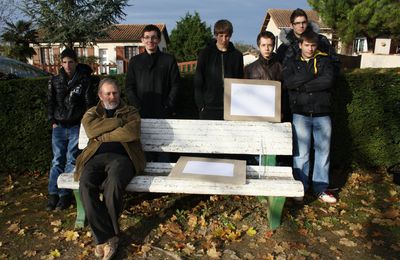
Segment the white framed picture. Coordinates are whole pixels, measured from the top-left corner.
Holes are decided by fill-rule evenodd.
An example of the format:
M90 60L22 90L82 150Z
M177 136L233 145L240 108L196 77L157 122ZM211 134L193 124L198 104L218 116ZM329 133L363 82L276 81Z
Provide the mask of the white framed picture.
M279 81L244 79L238 79L226 78L224 81L224 119L227 120L260 121L281 122L281 84Z

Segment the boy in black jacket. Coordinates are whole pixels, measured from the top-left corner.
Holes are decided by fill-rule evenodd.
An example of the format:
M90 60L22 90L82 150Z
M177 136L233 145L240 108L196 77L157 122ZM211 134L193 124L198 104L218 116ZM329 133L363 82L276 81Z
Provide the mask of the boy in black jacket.
M320 201L328 203L336 203L336 198L327 191L329 184L330 148L332 125L331 127L330 108L331 89L334 79L334 72L332 62L326 53L321 52L317 49L318 41L318 34L309 31L302 34L299 40L299 46L301 53L294 59L289 60L285 65L283 71L284 87L288 89L289 95L289 103L293 116L292 123L293 127L294 149L293 166L295 178L303 182L305 192L309 187L308 179L309 171L309 157L312 143L311 139L313 136L315 155L312 183L313 190ZM296 202L301 202L303 198L295 198Z
M235 48L233 44L230 41L233 31L233 27L230 21L226 20L218 20L214 26L214 33L215 39L199 53L195 76L194 78L195 98L196 104L199 110L199 115L200 119L219 120L223 120L223 105L224 83L224 78L243 78L243 56L241 52Z
M180 75L176 60L174 56L160 51L158 46L161 41L161 31L157 26L152 24L145 26L142 32L141 40L145 47L145 51L135 56L130 59L126 76L125 86L129 104L139 109L141 118L159 118L163 119L173 117L180 86Z
M64 210L70 206L72 198L72 191L68 189L59 189L57 185L57 180L59 175L64 172L72 173L74 169L76 159L79 153L78 145L80 122L86 110L94 104L94 99L91 93L91 77L92 69L87 65L78 63L75 51L71 49L65 49L61 54L61 60L62 66L58 75L54 76L49 80L48 85L47 97L48 119L52 128L52 144L53 158L51 168L49 172L48 194L49 193L46 209L51 210L57 209Z

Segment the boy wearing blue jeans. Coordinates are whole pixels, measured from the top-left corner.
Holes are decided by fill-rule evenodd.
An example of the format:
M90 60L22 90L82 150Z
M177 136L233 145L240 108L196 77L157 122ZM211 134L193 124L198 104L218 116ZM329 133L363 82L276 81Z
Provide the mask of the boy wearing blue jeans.
M331 94L331 90L334 80L334 72L332 63L327 54L318 50L318 34L311 31L301 34L299 41L299 47L301 51L298 56L289 61L283 68L283 86L288 90L290 107L293 117L292 121L294 145L293 167L294 171L294 177L302 182L305 192L310 187L309 178L310 151L315 151L312 181L312 187L314 192L320 201L328 203L336 203L337 199L332 194L327 191L329 184L330 150L331 136L332 128L330 115L331 111L330 105ZM304 198L295 198L296 202L301 202ZM312 137L314 142L312 147Z

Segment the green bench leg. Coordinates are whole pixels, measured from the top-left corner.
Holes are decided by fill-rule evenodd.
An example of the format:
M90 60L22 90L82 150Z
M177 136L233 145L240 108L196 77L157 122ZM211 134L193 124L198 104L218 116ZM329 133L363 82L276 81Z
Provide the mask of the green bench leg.
M281 220L283 209L285 202L286 198L284 197L279 197L269 196L266 198L262 196L258 198L261 202L262 201L266 199L268 200L268 206L267 215L269 223L269 227L273 230L279 227L281 223ZM276 166L277 164L276 156L274 155L262 155L261 160L261 165L266 166Z
M261 158L261 165L266 166L276 166L277 162L276 159L276 155L262 155Z
M79 190L73 190L74 195L75 197L77 214L75 224L75 228L83 228L85 225L85 213L82 202L80 196Z
M274 230L280 226L281 222L282 213L286 198L284 197L279 197L269 196L268 198L267 196L268 202L268 209L267 213L269 224L270 229Z

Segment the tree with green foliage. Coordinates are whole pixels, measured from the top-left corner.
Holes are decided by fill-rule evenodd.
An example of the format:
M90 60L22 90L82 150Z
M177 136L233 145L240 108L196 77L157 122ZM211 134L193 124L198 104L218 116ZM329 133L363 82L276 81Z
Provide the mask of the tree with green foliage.
M210 26L207 26L205 22L202 22L199 13L195 12L192 16L189 12L179 21L177 21L176 26L171 32L169 50L176 58L178 62L197 60L198 51L206 45L212 38L212 34Z
M3 40L8 44L5 48L6 55L12 58L25 62L27 62L27 58L31 58L35 54L35 50L28 44L36 42L36 30L32 28L32 22L22 21L24 20L19 20L14 24L6 21L6 26L1 36Z
M128 0L60 0L56 1L40 0L23 0L23 12L30 17L38 27L40 32L40 36L45 42L54 43L60 43L68 47L72 48L74 43L77 42L82 46L89 44L97 39L106 35L106 29L115 24L126 15L123 10L128 4Z
M350 1L344 0L308 0L308 2L313 8L315 10L319 13L319 15L326 25L332 28L333 35L332 39L332 43L336 48L338 41L338 29L342 27L343 22L346 22L347 18L347 14L351 7Z
M398 39L400 38L400 1L396 0L308 0L308 2L319 14L324 22L334 30L342 41L349 44L355 37L361 36L365 36L368 40L370 42L378 36L389 36Z
M372 39L381 36L390 36L399 39L400 37L400 0L363 0L352 8L348 14L348 26L345 27L343 38L346 39L351 39L356 35L364 35L368 38Z

